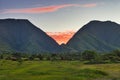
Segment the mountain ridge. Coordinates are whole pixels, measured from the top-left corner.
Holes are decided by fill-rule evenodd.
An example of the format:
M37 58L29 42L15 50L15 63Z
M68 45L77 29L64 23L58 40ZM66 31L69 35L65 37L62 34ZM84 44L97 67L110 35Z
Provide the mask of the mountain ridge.
M0 19L0 42L1 40L0 44L3 45L2 43L3 43L10 48L8 50L12 51L13 49L13 51L22 52L32 53L45 52L56 52L58 50L59 52L59 47L58 42L57 44L55 40L54 40L43 31L34 25L29 21L26 19ZM1 47L3 48L2 45ZM5 48L7 48L6 46Z
M101 21L93 20L95 21L91 21L85 25L75 33L73 37L70 39L66 45L75 49L76 50L80 51L89 50L93 50L101 52L107 52L115 49L119 49L120 45L118 44L120 41L119 36L120 34L120 25L114 22L110 21ZM118 43L113 43L116 42ZM119 40L117 40L118 38Z
M0 52L4 51L2 50L11 51L19 52L32 53L52 53L69 52L81 52L87 50L93 50L99 52L108 52L116 49L120 49L120 37L119 39L120 33L120 24L116 23L112 21L101 21L95 20L91 21L78 30L70 40L65 44L59 45L53 38L48 35L44 31L37 27L28 20L26 19L13 19L9 18L7 19L0 19Z

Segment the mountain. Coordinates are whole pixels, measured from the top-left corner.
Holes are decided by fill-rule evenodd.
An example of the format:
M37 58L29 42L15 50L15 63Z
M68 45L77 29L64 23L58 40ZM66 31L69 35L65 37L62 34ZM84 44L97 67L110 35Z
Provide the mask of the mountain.
M40 29L38 28L30 22L28 20L24 19L0 19L0 49L1 53L3 51L13 51L18 52L33 53L48 52L56 52L60 50L58 49L60 49L58 44L50 37L44 32Z
M6 51L11 52L11 51L14 52L33 53L37 53L48 52L54 53L55 52L81 52L87 50L92 50L100 52L106 52L111 51L116 49L120 49L120 25L114 22L108 21L99 21L95 20L90 22L82 27L68 42L67 44L63 44L59 46L52 38L48 36L45 32L38 28L29 21L25 19L0 19L0 52Z
M78 31L68 42L66 45L67 46L72 48L73 49L79 51L77 52L81 52L87 50L94 50L100 52L108 52L116 49L120 49L120 25L114 22L108 21L99 21L95 20L93 21L92 21L85 25L79 30Z

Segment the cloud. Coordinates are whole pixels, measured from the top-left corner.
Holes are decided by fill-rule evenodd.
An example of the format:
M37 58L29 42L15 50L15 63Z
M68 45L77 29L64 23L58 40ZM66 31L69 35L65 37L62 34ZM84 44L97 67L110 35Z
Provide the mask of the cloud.
M78 4L68 4L58 5L46 6L42 7L30 8L14 9L6 9L0 12L5 13L43 13L54 12L60 9L68 7L94 7L98 5L96 3L92 3L90 4L82 4L84 5Z
M85 4L81 6L83 7L87 7L88 8L97 6L97 4L95 3L91 3L93 4Z
M65 43L65 44L70 40L68 39L72 38L72 36L76 33L73 31L68 31L64 32L45 32L50 36L59 44Z
M65 4L63 5L48 6L42 7L31 8L17 9L8 9L4 10L4 13L42 13L53 12L58 10L62 8L74 6L78 6L78 4Z

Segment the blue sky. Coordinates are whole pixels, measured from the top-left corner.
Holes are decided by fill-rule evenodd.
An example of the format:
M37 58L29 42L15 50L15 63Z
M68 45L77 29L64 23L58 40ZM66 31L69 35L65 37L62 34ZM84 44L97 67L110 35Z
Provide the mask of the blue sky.
M118 23L120 23L120 19L119 21L120 15L120 0L0 0L0 19L9 18L27 19L28 19L35 25L43 30L47 32L57 32L72 31L76 31L80 28L87 23L92 20L99 20L103 21L108 20L114 21Z

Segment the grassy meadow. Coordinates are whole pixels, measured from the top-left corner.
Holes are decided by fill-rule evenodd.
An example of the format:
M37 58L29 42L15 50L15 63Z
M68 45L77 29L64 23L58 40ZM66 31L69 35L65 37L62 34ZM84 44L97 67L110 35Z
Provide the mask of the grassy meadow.
M77 61L25 61L21 64L15 61L3 60L1 60L0 63L0 80L120 80L120 63L108 64L92 64L90 65L86 64L81 63L83 62Z

